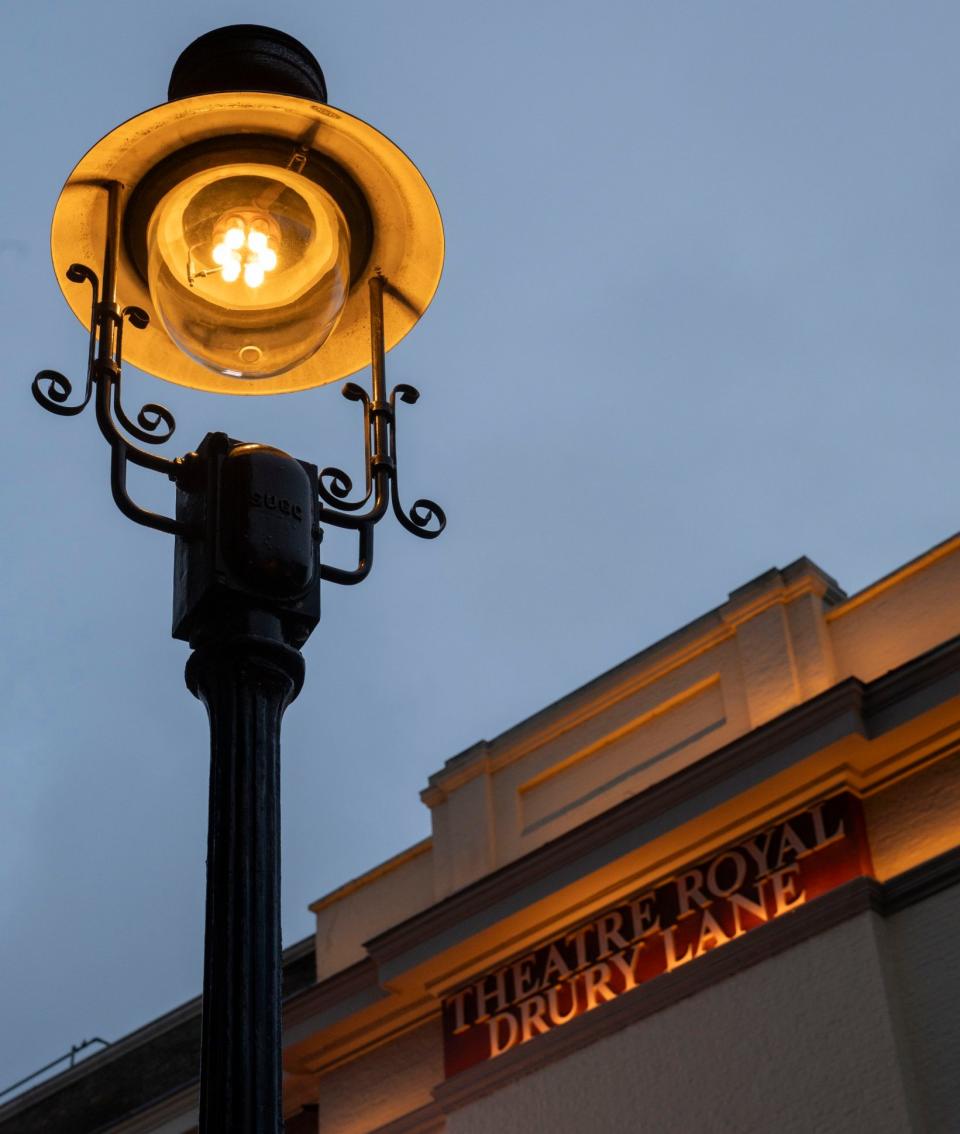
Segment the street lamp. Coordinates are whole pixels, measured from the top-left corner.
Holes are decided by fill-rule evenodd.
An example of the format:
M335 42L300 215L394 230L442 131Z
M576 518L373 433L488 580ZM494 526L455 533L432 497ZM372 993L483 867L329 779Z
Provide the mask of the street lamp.
M384 356L417 322L436 291L443 259L442 223L430 189L408 157L372 127L326 104L325 80L316 59L296 40L272 29L242 24L209 32L185 49L173 69L167 102L121 125L94 146L72 172L57 203L52 228L52 258L66 298L89 332L87 375L78 401L66 376L46 369L35 376L32 391L39 404L59 415L77 415L93 400L99 427L111 450L111 487L116 504L132 521L175 535L174 637L190 642L187 687L208 706L211 740L200 1114L202 1134L279 1134L282 1127L279 885L279 737L282 714L301 689L304 668L300 649L318 621L320 580L353 585L370 573L374 527L390 505L403 527L431 539L446 525L442 508L423 498L405 512L397 495L396 402L415 403L419 394L404 384L387 393ZM209 433L195 451L172 461L140 446L169 441L176 423L165 407L148 402L132 420L121 403L122 360L163 379L198 389L250 396L295 391L334 381L371 365L371 393L349 382L341 393L362 406L366 486L358 498L345 471L314 466L271 447ZM128 463L167 475L177 487L174 517L146 510L131 500L125 484ZM320 544L327 523L357 533L358 565L345 568L321 563Z

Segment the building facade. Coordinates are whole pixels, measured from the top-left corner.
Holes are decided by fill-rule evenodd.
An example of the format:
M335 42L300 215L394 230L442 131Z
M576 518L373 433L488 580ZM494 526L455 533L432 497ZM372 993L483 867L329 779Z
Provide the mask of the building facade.
M960 535L851 597L809 559L766 573L734 591L724 604L502 735L448 760L421 794L432 820L430 837L314 903L316 935L285 953L284 1061L287 1134L502 1134L610 1131L960 1132ZM0 1133L185 1134L196 1127L199 1002L192 1002L0 1108Z

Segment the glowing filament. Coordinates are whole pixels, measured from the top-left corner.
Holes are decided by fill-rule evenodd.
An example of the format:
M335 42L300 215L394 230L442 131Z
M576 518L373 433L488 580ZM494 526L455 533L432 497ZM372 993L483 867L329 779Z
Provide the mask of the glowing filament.
M213 247L212 258L221 271L221 278L228 283L236 282L242 276L244 284L251 288L258 288L263 284L266 273L275 269L278 261L277 253L270 245L270 234L266 231L264 221L257 219L248 222L240 217L231 217L219 233L219 238Z

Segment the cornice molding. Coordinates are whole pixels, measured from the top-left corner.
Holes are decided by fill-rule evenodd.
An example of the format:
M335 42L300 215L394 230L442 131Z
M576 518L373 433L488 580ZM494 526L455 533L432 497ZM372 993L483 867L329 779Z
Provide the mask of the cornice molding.
M884 915L891 916L960 883L960 845L945 852L894 877L883 885Z
M446 1129L446 1117L444 1112L437 1103L433 1102L415 1110L400 1118L371 1130L368 1134L439 1134Z
M317 913L384 876L393 872L409 862L432 850L433 838L429 836L388 859L372 869L354 878L326 894L312 903L308 907L311 912Z
M368 957L283 1001L283 1010L284 1033L314 1017L342 1007L348 1002L358 997L374 1000L388 996L379 983L376 965L372 958Z
M431 776L420 798L430 808L440 805L450 793L477 776L498 771L593 718L711 650L735 637L738 626L773 606L786 605L807 594L821 598L828 609L846 601L846 595L833 578L811 560L803 556L782 569L773 568L730 593L727 601L663 638L489 741L483 740L447 761L443 768Z
M960 636L957 636L881 676L865 686L865 711L868 727L867 735L872 738L896 726L899 721L889 719L889 713L911 698L919 698L922 703L917 706L917 711L921 712L940 703L948 697L960 694Z
M808 594L823 599L828 605L843 601L845 594L838 586L835 580L809 559L801 558L782 570L773 569L731 592L727 602L720 610L724 622L735 629L773 607L787 605Z
M441 770L430 777L428 785L421 793L421 799L430 808L442 803L450 793L478 775L497 771L570 732L735 636L735 629L723 624L718 611L712 611L528 718L490 741L481 741L447 762ZM675 638L693 638L678 648Z

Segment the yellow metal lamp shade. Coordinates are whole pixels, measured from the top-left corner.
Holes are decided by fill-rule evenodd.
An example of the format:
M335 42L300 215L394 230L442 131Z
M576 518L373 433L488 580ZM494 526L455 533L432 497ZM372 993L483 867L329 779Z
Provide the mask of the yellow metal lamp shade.
M151 109L112 131L89 151L70 175L56 206L51 237L54 267L67 301L85 326L90 318L87 296L66 280L72 263L96 266L102 259L108 230L107 184L122 185L117 293L120 304L141 307L151 316L148 328L124 336L125 361L164 380L199 389L232 394L272 394L309 388L350 375L371 362L367 283L374 274L384 277L385 345L388 350L404 337L429 305L438 284L443 260L443 230L437 205L423 177L402 151L368 124L325 104L286 94L235 91L186 97Z

